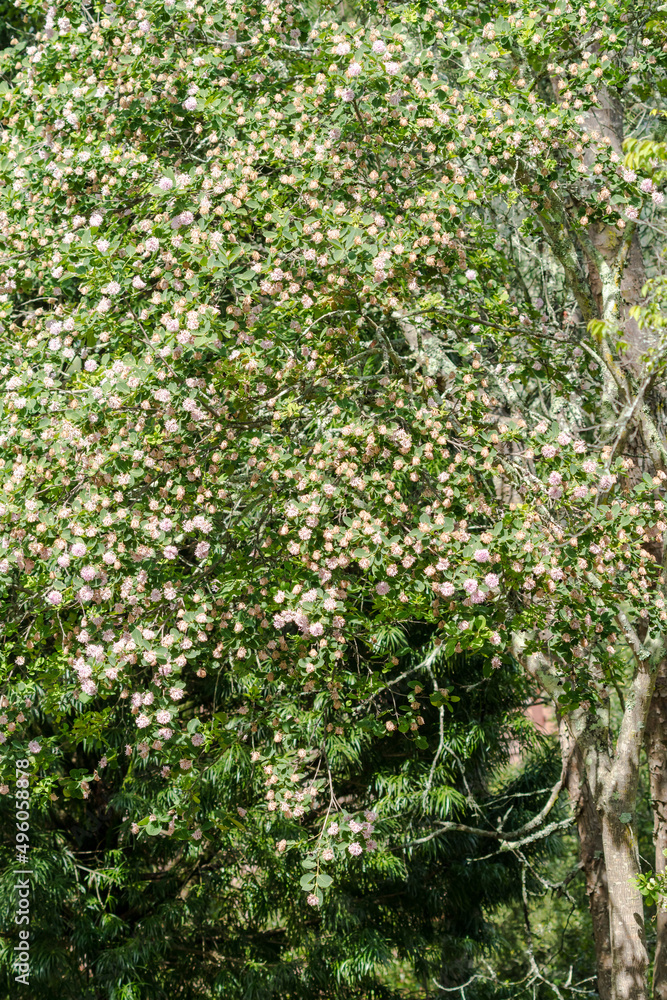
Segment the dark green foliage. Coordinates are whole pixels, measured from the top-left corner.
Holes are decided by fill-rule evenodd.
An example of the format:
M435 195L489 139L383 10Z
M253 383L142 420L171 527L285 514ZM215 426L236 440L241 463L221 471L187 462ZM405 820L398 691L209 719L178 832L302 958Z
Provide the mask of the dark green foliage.
M32 965L28 1000L147 1000L223 998L246 1000L338 998L389 998L406 994L387 985L396 963L423 988L465 981L481 952L492 954L498 933L490 920L497 907L515 904L521 891L520 863L514 852L498 852L495 840L460 832L439 833L439 824L449 820L493 831L504 816L504 830L517 829L539 809L560 771L553 744L537 737L520 708L528 694L519 673L507 668L484 677L484 662L456 656L445 662L426 631L414 628L409 636L377 636L377 643L394 643L398 653L395 677L409 676L377 694L378 708L403 686L413 683L425 716L423 750L396 731L383 740L340 740L320 763L329 770L338 813L374 810L379 848L345 870L331 867L332 882L320 909L308 906L300 886L301 856L288 846L298 820L268 823L262 805L262 783L244 751L231 748L194 791L201 815L217 817L201 852L186 841L132 835L127 817L149 801L171 808L150 756L131 767L118 745L118 766L101 770L86 799L59 796L55 803L42 796L31 823L34 893L31 901ZM12 799L3 798L3 870L0 895L5 946L0 996L11 995L9 959L13 945ZM530 844L524 852L539 869L558 847L552 838ZM80 749L71 766L90 773L99 755L91 746L89 755ZM443 690L458 700L454 714L432 704ZM327 804L308 820L315 843ZM522 748L522 765L508 766L509 756ZM218 684L217 701L224 706L225 688ZM275 849L278 836L288 842L284 850Z

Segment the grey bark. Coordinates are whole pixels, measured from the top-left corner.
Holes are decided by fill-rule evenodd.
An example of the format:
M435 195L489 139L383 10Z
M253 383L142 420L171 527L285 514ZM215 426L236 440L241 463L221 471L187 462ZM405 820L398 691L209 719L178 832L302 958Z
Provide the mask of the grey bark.
M652 660L629 625L623 622L637 657L637 667L612 755L594 737L589 741L583 733L580 738L588 742L587 751L588 767L599 775L597 805L601 823L603 847L608 881L610 932L612 955L612 1000L645 1000L648 995L648 954L645 935L643 898L636 884L636 877L641 874L635 824L640 758L658 663Z
M636 667L617 738L613 743L608 709L602 704L588 710L579 708L567 714L563 721L570 735L564 741L567 753L577 748L585 765L585 775L599 819L607 883L611 961L611 1000L648 1000L648 954L645 935L643 898L635 882L640 867L634 823L638 786L640 757L655 680L661 657L657 656L659 645L653 650L647 649L621 613L618 620L636 657ZM556 699L560 689L558 675L553 663L545 657L534 655L527 658L527 668Z
M561 720L559 730L562 758L567 767L566 786L577 825L579 841L579 863L585 879L586 892L591 918L596 957L597 989L600 1000L612 1000L612 963L607 876L603 849L602 828L589 783L581 750L573 738L567 725Z
M667 661L662 662L659 671L647 723L647 752L651 795L654 820L655 870L656 874L664 874L667 869L667 860L665 856L667 849ZM656 945L653 974L653 993L655 1000L667 1000L667 910L660 907L656 916Z

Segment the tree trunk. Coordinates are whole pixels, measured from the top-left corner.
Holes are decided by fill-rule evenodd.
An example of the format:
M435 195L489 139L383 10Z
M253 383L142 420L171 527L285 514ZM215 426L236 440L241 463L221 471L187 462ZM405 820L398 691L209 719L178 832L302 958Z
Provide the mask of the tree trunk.
M602 831L600 820L593 799L580 747L575 743L567 726L561 720L560 737L562 757L567 770L566 784L572 808L576 818L579 841L580 865L584 874L587 896L591 917L596 959L597 989L600 1000L612 1000L612 963L607 876L603 852Z
M602 837L608 884L611 944L612 948L612 1000L645 1000L648 996L648 956L644 925L643 898L636 884L640 869L635 820L641 750L646 738L646 725L660 662L647 655L648 651L623 614L619 613L619 621L637 656L638 664L628 696L615 746L611 758L599 734L592 731L586 754L589 782L592 774L601 778L596 795L602 830Z
M661 874L665 873L667 866L665 855L667 848L667 660L660 665L647 722L647 754L649 767L650 787L654 820L655 872ZM656 929L657 935L653 979L653 991L655 1000L667 1000L667 912L660 906L656 916Z
M639 777L640 754L645 741L647 718L652 699L656 674L663 668L664 645L661 640L653 640L651 651L646 647L623 612L619 611L617 619L636 657L636 670L629 688L618 734L614 740L610 724L609 708L602 699L595 705L581 706L564 716L563 727L567 727L566 748L570 739L585 765L585 775L591 798L599 818L607 883L611 953L611 1000L648 1000L648 956L644 925L643 898L635 882L640 870L638 847L634 824ZM545 690L557 694L560 686L558 675L550 658L535 653L526 660L527 671L539 679Z
M644 930L643 898L634 881L640 870L635 829L624 810L606 806L601 815L602 838L608 881L610 931L612 954L612 1000L647 1000L648 955Z

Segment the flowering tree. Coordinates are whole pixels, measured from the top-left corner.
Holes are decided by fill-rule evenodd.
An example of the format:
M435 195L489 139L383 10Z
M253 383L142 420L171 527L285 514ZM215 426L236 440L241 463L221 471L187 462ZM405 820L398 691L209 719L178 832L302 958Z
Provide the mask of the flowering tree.
M661 379L664 368L659 282L661 147L642 145L649 107L663 89L662 25L634 3L425 7L360 5L353 18L289 3L195 5L195 0L49 7L44 15L23 0L26 24L2 55L2 324L2 462L3 746L8 777L17 754L35 756L44 794L88 798L111 769L152 769L163 785L127 802L127 835L172 837L202 851L226 818L201 804L200 782L230 759L252 765L264 786L263 822L291 825L279 844L303 857L302 887L312 908L323 904L336 858L350 865L377 846L372 817L339 812L327 759L344 745L394 739L429 757L425 791L430 791L446 749L442 719L457 708L441 676L455 653L483 658L485 679L517 662L554 701L561 719L562 775L533 818L509 830L445 820L431 830L434 838L468 831L512 852L568 823L549 815L566 786L574 799L591 901L601 995L645 997L648 971L634 822L640 754L656 676L664 672L662 544L665 449ZM406 677L396 651L413 626L428 629L427 649ZM99 748L97 765L68 772L67 758L76 745ZM436 712L435 740L426 726L425 699ZM618 697L623 721L615 730L609 705ZM655 278L648 304L641 299L646 276ZM624 160L625 131L636 136Z

